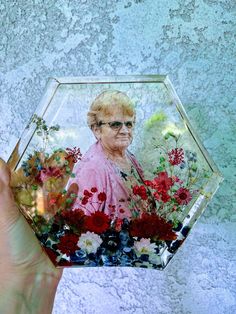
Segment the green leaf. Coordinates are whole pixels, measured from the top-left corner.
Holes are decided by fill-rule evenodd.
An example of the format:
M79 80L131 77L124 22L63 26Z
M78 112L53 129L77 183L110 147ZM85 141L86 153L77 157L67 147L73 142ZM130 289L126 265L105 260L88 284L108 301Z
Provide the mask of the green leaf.
M155 171L152 173L157 174L160 172L163 172L165 169L165 167L159 166L161 167L157 167Z
M165 158L164 157L160 157L160 163L164 163L165 162Z
M67 204L71 204L73 201L71 198L67 198L66 201Z
M191 166L191 170L195 172L197 171L197 166L198 165L194 164L192 165Z

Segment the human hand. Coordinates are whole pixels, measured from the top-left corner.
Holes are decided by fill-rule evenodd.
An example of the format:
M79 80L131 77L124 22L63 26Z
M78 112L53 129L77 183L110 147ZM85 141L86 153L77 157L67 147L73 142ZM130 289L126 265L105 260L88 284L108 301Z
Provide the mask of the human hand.
M29 309L36 313L50 313L52 308L54 298L57 286L62 274L62 269L56 269L44 252L29 225L16 206L10 186L10 172L6 163L0 158L0 301L0 313L28 313Z

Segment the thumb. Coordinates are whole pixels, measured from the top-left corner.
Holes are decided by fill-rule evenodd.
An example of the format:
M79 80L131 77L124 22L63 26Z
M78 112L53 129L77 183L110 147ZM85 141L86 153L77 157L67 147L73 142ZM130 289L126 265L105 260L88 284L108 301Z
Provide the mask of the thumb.
M10 183L10 171L7 164L0 158L0 226L8 229L12 224L16 222L20 215L19 211L16 205L15 204L13 194L9 185Z
M4 161L4 160L0 158L0 189L1 187L3 189L5 185L5 187L9 186L10 182L10 170L7 165ZM0 191L1 193L1 189Z

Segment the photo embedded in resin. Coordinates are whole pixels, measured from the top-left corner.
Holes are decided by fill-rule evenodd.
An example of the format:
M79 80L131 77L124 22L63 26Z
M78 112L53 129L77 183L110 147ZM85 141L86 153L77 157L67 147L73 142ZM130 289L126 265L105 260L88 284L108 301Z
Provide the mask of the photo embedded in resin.
M120 77L84 78L62 78L50 80L41 102L13 152L8 162L12 170L11 184L17 204L53 263L58 267L72 266L77 267L122 266L164 269L186 238L193 225L217 189L222 177L193 130L182 106L167 76L122 76Z

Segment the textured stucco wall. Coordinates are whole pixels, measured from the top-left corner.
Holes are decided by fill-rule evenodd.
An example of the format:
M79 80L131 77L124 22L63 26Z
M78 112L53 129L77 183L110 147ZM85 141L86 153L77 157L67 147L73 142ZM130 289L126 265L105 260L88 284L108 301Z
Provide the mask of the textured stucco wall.
M86 313L90 314L125 313L151 314L162 313L182 313L207 314L236 313L236 194L235 190L236 174L236 89L235 85L236 25L236 0L81 0L77 1L23 0L0 0L0 156L7 158L15 144L17 139L37 105L43 92L48 76L64 76L132 74L168 74L174 85L198 134L225 177L225 181L184 245L164 272L123 268L65 270L55 301L54 314L69 313Z

